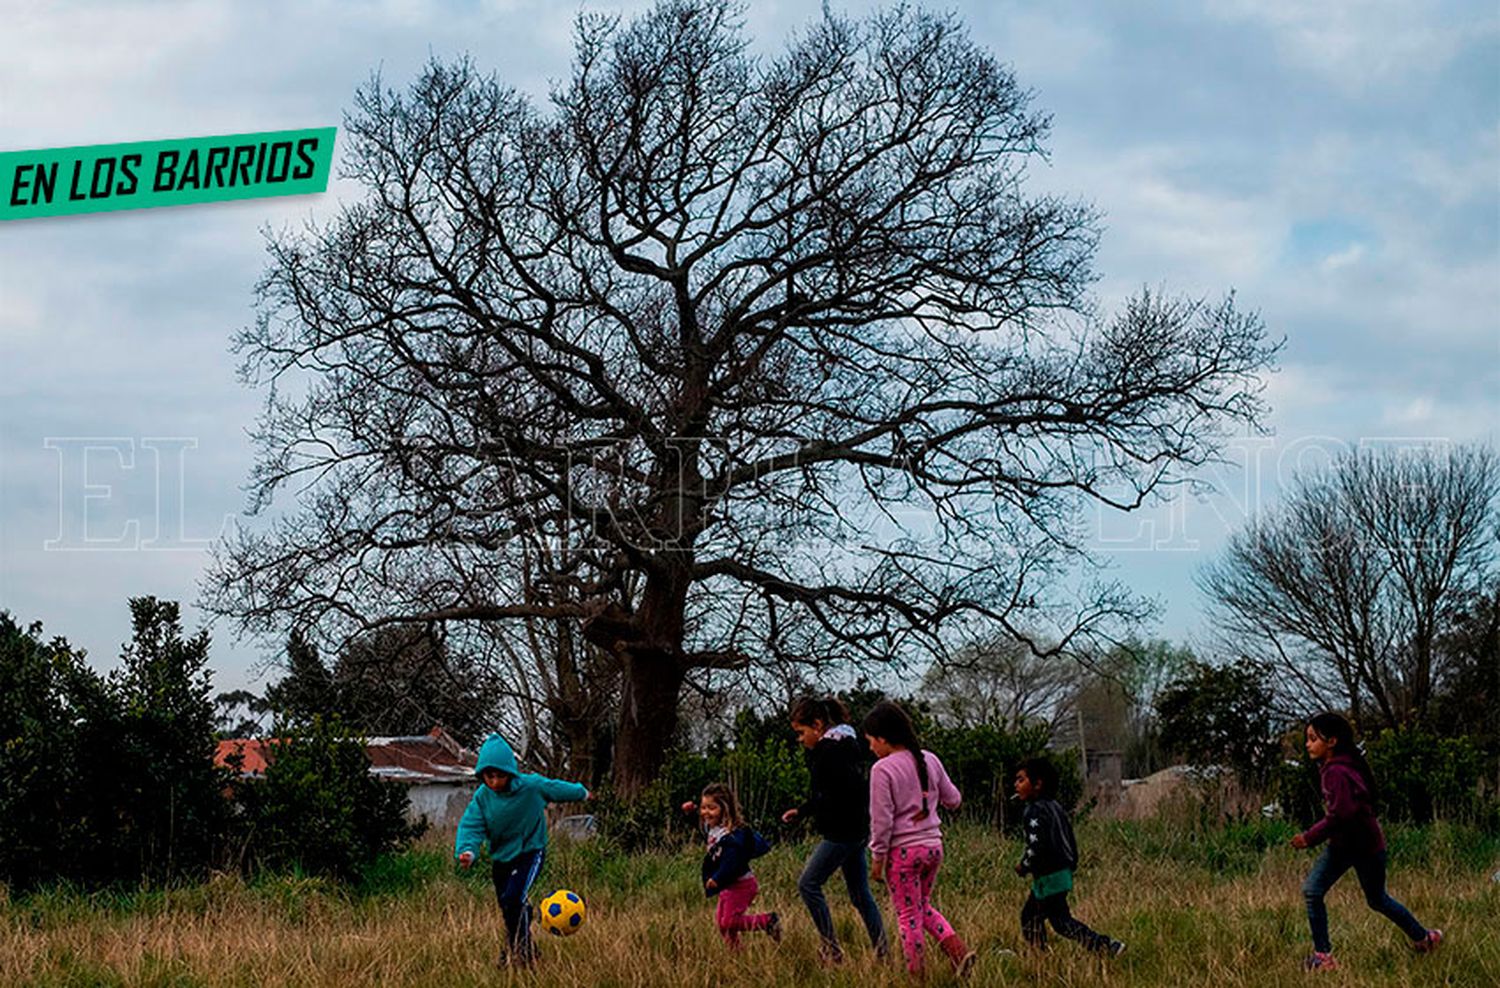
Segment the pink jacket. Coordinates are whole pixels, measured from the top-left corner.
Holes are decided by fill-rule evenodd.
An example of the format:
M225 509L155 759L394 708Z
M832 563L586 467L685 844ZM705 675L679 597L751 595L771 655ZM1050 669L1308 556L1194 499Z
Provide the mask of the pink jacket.
M938 757L928 750L923 752L928 774L928 816L916 819L921 810L923 793L919 781L914 757L907 751L897 751L877 761L870 771L871 852L876 857L884 859L892 848L922 845L941 846L942 840L938 807L955 809L961 804L961 794L951 781Z
M1364 854L1374 854L1386 849L1386 843L1374 809L1374 797L1351 756L1336 755L1320 765L1321 782L1326 814L1302 834L1309 846L1314 846L1327 839L1332 847Z

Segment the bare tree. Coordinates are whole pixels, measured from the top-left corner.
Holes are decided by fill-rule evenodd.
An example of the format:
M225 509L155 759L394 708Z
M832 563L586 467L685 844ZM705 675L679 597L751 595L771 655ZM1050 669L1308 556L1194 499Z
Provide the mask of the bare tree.
M619 663L613 654L581 638L575 622L552 618L532 617L507 621L470 622L464 638L496 683L493 698L500 725L524 754L528 764L550 775L597 785L609 761L608 755L618 703Z
M1364 727L1425 722L1432 704L1434 687L1442 678L1443 650L1436 648L1445 610L1494 579L1500 531L1496 500L1500 490L1500 460L1484 446L1446 449L1365 451L1344 456L1326 469L1299 477L1281 505L1233 536L1222 560L1204 570L1200 580L1223 633L1239 652L1260 643L1286 673L1305 707L1347 708Z
M679 692L690 671L847 656L875 662L935 645L950 622L980 616L1002 629L1044 628L1064 651L1140 606L1114 586L1065 603L1043 593L1080 554L1074 524L1081 499L1130 509L1218 454L1222 428L1258 421L1259 372L1273 356L1258 319L1233 307L1142 294L1113 319L1096 318L1086 296L1097 227L1088 207L1022 193L1025 166L1040 155L1047 122L1007 70L969 40L954 18L901 8L857 22L826 14L771 58L752 57L732 6L718 0L667 0L628 25L592 15L579 19L574 70L545 112L467 65L432 65L405 95L371 84L346 125L346 170L369 194L325 227L273 237L256 325L238 340L249 384L270 387L253 484L257 509L299 484L299 511L262 531L242 531L222 545L204 603L253 633L292 624L557 618L576 622L584 638L617 656L622 678L614 780L627 793L652 779L676 726ZM483 576L547 544L555 575L546 594Z
M930 666L923 679L921 695L933 705L933 714L941 721L965 728L985 724L1013 731L1029 724L1041 724L1053 729L1064 704L1077 685L1084 670L1074 662L1035 652L1030 641L1003 637L955 649L951 656Z

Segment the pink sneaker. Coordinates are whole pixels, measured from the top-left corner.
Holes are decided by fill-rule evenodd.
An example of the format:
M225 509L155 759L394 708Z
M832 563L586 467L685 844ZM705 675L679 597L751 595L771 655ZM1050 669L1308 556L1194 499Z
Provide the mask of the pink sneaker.
M1443 932L1439 929L1429 929L1423 938L1412 942L1412 949L1419 953L1429 953L1435 950L1443 941Z
M1305 959L1303 966L1306 971L1329 971L1338 970L1339 966L1331 954L1327 952L1314 952Z

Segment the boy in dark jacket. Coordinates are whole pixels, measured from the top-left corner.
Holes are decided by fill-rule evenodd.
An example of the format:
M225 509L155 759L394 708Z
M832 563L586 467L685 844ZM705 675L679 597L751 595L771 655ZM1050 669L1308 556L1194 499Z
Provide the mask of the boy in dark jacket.
M698 803L683 803L683 812L696 812L707 841L707 850L700 869L706 896L719 898L716 919L722 937L732 950L740 948L740 932L763 930L776 942L780 942L782 933L779 915L775 912L750 914L748 910L758 892L758 882L750 868L750 860L768 852L771 846L761 835L746 825L732 790L724 784L714 783L705 787Z
M1024 814L1025 851L1015 870L1020 876L1033 875L1031 890L1021 914L1022 931L1027 942L1038 949L1046 949L1045 922L1050 922L1058 935L1077 941L1091 951L1117 957L1125 948L1125 944L1096 932L1071 916L1067 901L1078 859L1075 837L1066 813L1054 797L1058 781L1055 768L1046 759L1032 758L1024 761L1017 771L1014 783L1016 796L1027 803Z

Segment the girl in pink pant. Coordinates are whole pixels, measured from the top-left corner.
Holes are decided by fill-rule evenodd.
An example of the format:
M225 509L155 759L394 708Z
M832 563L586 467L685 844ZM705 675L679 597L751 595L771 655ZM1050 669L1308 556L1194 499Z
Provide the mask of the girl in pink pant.
M889 882L899 933L909 973L920 978L925 972L925 935L930 934L945 952L961 978L969 976L976 958L930 900L943 853L937 806L956 810L962 799L936 755L922 750L909 717L898 705L884 701L873 708L861 726L878 761L870 772L871 879Z
M707 840L707 851L701 867L705 895L718 898L716 920L721 935L731 949L739 949L741 931L765 931L775 943L781 940L781 924L777 913L752 913L748 911L758 892L758 883L750 868L750 860L769 851L769 844L762 836L745 824L733 791L721 782L706 786L697 803L683 803L683 812L696 812Z

